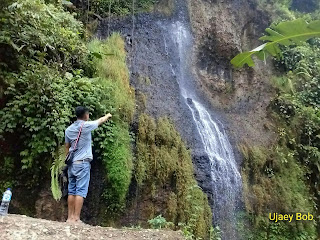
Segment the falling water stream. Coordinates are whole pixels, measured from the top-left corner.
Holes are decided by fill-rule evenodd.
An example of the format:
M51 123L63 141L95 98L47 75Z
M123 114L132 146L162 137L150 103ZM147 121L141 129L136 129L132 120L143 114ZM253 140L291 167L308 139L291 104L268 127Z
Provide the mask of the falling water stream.
M202 141L204 149L210 161L212 185L213 189L214 207L213 212L214 218L214 222L219 225L223 232L223 239L237 239L236 228L236 213L237 203L241 193L241 176L238 170L233 150L223 126L219 121L215 120L203 104L197 95L194 84L194 80L191 71L191 65L192 37L191 32L183 22L176 21L162 28L167 30L167 36L171 37L175 44L177 52L177 60L176 69L171 65L172 71L176 76L178 82L182 97L192 113L193 118ZM167 43L165 42L165 46L167 47ZM166 53L169 54L167 48Z

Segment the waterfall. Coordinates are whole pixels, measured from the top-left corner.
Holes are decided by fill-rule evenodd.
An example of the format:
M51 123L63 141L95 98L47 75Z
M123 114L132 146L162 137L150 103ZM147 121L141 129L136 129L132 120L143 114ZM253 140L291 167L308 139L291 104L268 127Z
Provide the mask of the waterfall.
M238 170L232 147L222 124L213 118L207 109L206 109L197 95L191 70L191 60L192 38L190 30L186 27L184 23L179 20L166 27L176 46L179 64L176 72L176 77L180 88L181 94L184 100L192 113L193 118L202 141L204 149L210 161L211 173L213 184L214 209L213 213L215 223L218 224L223 231L223 239L237 239L236 234L236 214L237 201L241 193L241 176Z
M138 77L142 75L151 76L152 85L136 84L136 90L149 94L147 111L154 116L169 116L175 122L176 126L192 150L196 167L195 173L200 185L207 194L213 211L213 222L222 229L222 239L229 240L234 240L238 239L236 231L236 217L238 202L241 197L241 178L230 142L222 124L205 102L201 92L197 90L196 79L192 73L193 65L192 59L193 41L190 26L188 8L185 0L176 0L175 12L169 17L162 17L155 15L145 14L139 15L136 20L134 43L129 46L132 58L130 69L133 81L139 82ZM127 36L132 36L132 24L130 18L120 24L116 20L110 28Z

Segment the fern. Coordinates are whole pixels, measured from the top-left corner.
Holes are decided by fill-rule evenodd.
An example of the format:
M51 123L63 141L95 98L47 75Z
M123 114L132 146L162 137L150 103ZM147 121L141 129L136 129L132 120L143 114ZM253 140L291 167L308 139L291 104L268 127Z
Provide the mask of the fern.
M293 83L291 78L289 77L277 77L272 79L272 82L275 88L279 89L281 92L285 93L289 93L294 94L295 90L294 83Z
M231 62L236 68L242 67L246 64L250 67L254 67L254 62L252 58L253 55L257 55L259 59L264 60L267 53L275 57L281 57L281 51L279 46L281 45L285 46L298 45L306 41L311 38L316 37L320 37L320 20L313 21L309 23L302 19L295 19L297 20L283 22L279 23L279 24L266 29L267 34L259 39L267 42L266 43L250 51L244 52L239 54L232 59Z
M51 171L51 189L53 197L56 200L60 200L62 196L61 187L59 183L59 176L62 171L62 170L65 165L65 150L64 146L62 146L58 148L54 154L54 160L52 164Z

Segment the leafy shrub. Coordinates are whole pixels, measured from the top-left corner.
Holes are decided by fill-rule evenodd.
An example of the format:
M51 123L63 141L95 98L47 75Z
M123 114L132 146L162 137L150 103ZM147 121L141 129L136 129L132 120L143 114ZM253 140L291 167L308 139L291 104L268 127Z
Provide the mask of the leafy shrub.
M73 67L77 67L81 66L87 51L84 43L81 39L82 31L82 24L75 19L72 15L67 12L63 11L61 7L55 6L50 4L46 4L41 0L18 0L7 7L1 20L0 43L4 48L12 48L20 66L24 64L31 58L44 64L55 64L59 66L59 70L69 70Z
M37 176L41 168L48 169L46 161L50 159L50 155L62 142L65 128L70 121L72 114L73 108L78 102L81 95L75 94L74 90L82 82L80 72L73 68L81 65L84 61L87 53L85 45L81 38L82 25L69 14L58 7L44 4L41 0L34 1L28 0L14 2L3 10L3 17L1 21L0 48L6 49L10 54L5 58L1 58L1 72L2 92L0 118L1 118L0 135L4 148L2 149L4 156L10 156L23 159L16 165L24 169L28 169ZM34 177L34 183L39 185L37 177Z
M167 222L165 218L163 217L161 216L163 215L158 215L158 216L152 219L148 220L149 225L150 223L151 228L156 229L166 228L170 226L171 225L173 224L171 222Z
M51 186L54 197L58 199L62 196L56 179L63 165L64 149L59 147L64 143L64 131L73 119L73 111L76 106L81 105L87 106L92 113L92 118L97 118L111 111L114 119L95 132L94 143L98 158L102 161L105 167L106 179L105 193L106 204L115 210L123 208L131 177L132 160L131 141L129 130L129 124L132 120L135 106L134 91L129 84L129 76L126 64L126 54L124 48L124 43L119 34L115 34L105 41L94 40L87 45L82 38L83 26L59 5L46 4L40 0L15 1L4 10L4 16L1 20L0 48L9 49L7 58L0 57L1 68L0 111L0 140L1 148L0 160L1 164L5 164L7 173L0 176L1 187L11 184L25 188L37 189L49 177L51 161L55 159L51 168L52 181Z
M275 21L284 20L292 20L296 17L295 16L289 9L291 5L292 0L279 0L281 1L273 0L258 0L258 5L259 3L260 8L270 13L272 17Z
M132 1L122 0L115 1L111 0L93 0L91 4L91 10L103 16L104 16L108 15L109 11L109 6L110 8L110 12L113 14L120 16L127 15L132 13L133 9ZM156 1L154 0L136 0L135 3L134 8L134 12L148 11L151 10L153 5Z

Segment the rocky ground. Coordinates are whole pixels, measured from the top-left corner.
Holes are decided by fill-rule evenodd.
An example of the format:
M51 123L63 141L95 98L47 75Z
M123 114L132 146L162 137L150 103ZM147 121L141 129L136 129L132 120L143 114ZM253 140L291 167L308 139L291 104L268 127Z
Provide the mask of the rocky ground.
M74 240L89 239L124 240L184 240L180 232L169 231L165 230L155 230L145 229L141 230L127 229L118 229L101 227L97 226L68 224L64 222L58 222L32 218L22 215L10 215L0 219L0 240L26 240L30 239L35 240L43 240L41 239L50 240L63 239Z

